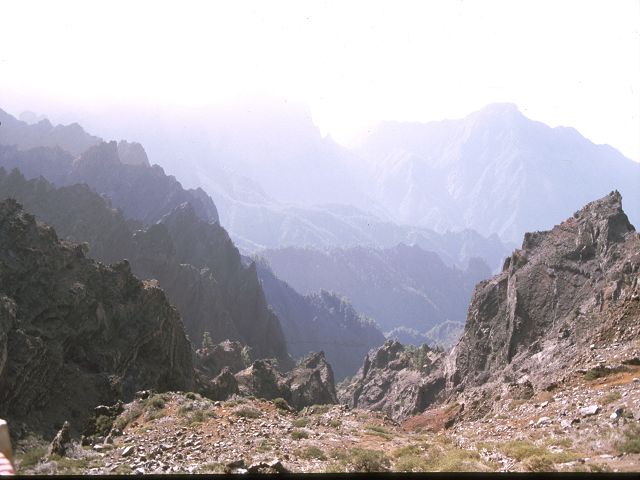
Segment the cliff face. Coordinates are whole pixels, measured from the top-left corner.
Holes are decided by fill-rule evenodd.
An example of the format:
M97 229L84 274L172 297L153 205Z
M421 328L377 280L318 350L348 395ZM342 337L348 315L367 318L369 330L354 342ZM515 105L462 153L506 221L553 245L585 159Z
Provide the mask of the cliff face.
M216 224L209 224L199 219L190 204L184 204L162 219L161 223L151 227L145 232L138 232L134 235L137 251L133 258L134 270L145 278L156 278L185 317L185 322L190 336L195 343L200 344L204 331L209 331L214 342L219 342L226 339L238 340L252 348L254 358L277 358L284 365L289 365L284 337L278 318L268 307L254 265L242 266L240 255L223 228Z
M42 179L26 180L16 169L8 174L0 167L0 199L12 197L23 203L26 209L42 220L53 225L62 237L81 242L88 242L89 256L109 264L127 257L136 276L146 279L156 279L172 304L178 308L189 336L196 346L201 344L203 332L209 331L214 342L220 342L226 339L237 340L251 347L255 358L277 357L283 365L287 364L286 346L278 318L269 310L254 268L243 266L238 252L222 227L202 221L189 204L180 206L171 214L163 217L161 222L145 229L141 223L126 220L120 211L113 210L107 201L84 185L56 188Z
M14 201L5 200L0 207L0 415L18 424L23 423L49 434L65 420L80 429L89 409L100 403L112 403L121 398L131 399L135 391L147 388L190 390L194 385L191 349L178 314L168 302L163 292L149 283L141 282L133 276L127 262L106 266L86 258L82 246L59 241L54 229L39 224Z
M629 329L638 319L637 310L629 309L637 300L639 291L638 280L640 268L640 238L622 210L621 197L617 191L590 203L550 231L527 233L521 248L506 259L501 273L477 286L471 303L463 337L452 353L449 367L451 386L459 389L482 384L495 379L516 380L526 373L535 387L557 381L569 369L586 362L591 344L604 337L618 337L622 344L629 344Z
M347 403L350 407L382 411L395 420L400 420L420 412L444 396L445 380L443 374L444 353L429 349L426 345L416 348L405 347L397 341L387 340L384 345L369 352L365 359L362 367L349 383L343 386L338 393L341 403Z

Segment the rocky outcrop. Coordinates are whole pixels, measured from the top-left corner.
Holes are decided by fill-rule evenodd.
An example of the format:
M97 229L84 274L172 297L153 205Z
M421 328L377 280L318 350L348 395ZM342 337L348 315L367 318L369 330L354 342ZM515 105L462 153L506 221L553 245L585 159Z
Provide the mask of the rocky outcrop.
M264 259L257 257L256 262L258 276L267 300L270 306L278 316L284 333L288 352L295 358L301 358L314 351L324 351L328 362L333 366L336 382L356 373L368 351L383 344L385 339L372 320L361 315L344 299L335 294L323 291L317 294L301 295L286 283L276 277Z
M252 395L258 398L271 399L288 397L288 393L285 376L279 372L276 365L271 360L255 360L251 366L235 375L238 385L240 393L246 396Z
M328 364L325 358L324 352L321 352L312 354L305 358L289 373L287 383L290 394L290 404L295 408L299 409L316 404L337 404L337 399L333 373L331 365Z
M134 142L128 142L122 139L117 145L117 151L121 163L129 165L138 165L148 167L150 167L150 165L146 152L140 143Z
M346 403L351 407L382 411L396 421L420 412L444 396L445 392L444 364L445 354L429 349L426 345L416 348L405 347L397 341L387 340L383 346L369 352L362 367L351 382L340 387L339 398L341 403Z
M227 340L218 344L210 346L205 346L196 350L195 363L196 368L202 371L211 377L217 376L224 368L228 368L234 374L249 366L247 363L249 354L248 349L239 342Z
M332 369L325 359L324 352L312 354L305 358L293 369L285 375L279 371L276 364L269 360L257 360L251 366L235 375L241 394L267 399L284 398L290 406L299 409L316 404L337 404L337 398Z
M30 427L50 434L67 419L74 428L80 428L90 409L99 404L112 404L118 399L131 399L135 391L145 388L190 390L193 386L193 368L190 344L187 339L179 316L161 290L134 277L126 260L109 267L86 258L82 245L60 242L53 228L37 224L33 216L23 212L19 204L11 199L0 203L0 394L0 415L11 420L16 427L23 421Z
M494 382L530 381L534 389L544 388L562 380L563 376L588 361L590 346L600 338L627 335L639 317L627 308L639 294L638 278L640 274L640 237L623 211L621 195L615 191L601 199L590 203L550 231L527 233L521 248L507 258L501 273L477 286L471 303L463 337L453 351L448 368L450 387L459 390Z

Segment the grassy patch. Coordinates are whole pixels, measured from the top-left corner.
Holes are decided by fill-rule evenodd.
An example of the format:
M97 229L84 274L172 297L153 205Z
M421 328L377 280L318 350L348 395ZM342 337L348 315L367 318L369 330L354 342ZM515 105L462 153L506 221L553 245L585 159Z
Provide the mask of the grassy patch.
M541 456L535 455L524 460L524 464L529 471L534 472L549 472L556 471L554 463L549 456L543 455Z
M544 448L523 440L516 440L505 444L500 448L504 454L521 462L531 471L555 471L554 464L565 463L576 460L582 456L572 452L563 452L553 453ZM559 444L563 440L555 440L550 443Z
M437 451L431 451L427 456L427 470L431 471L448 472L484 471L491 469L488 465L481 461L480 457L477 451L473 450L464 450L456 448L450 448Z
M601 402L603 405L607 405L616 401L620 400L622 397L619 391L613 391L608 393L602 398Z
M567 437L563 438L551 438L546 440L545 443L548 447L552 445L565 448L570 448L573 444L573 440L570 438Z
M375 425L366 425L365 428L368 432L372 434L380 437L386 439L384 440L389 440L393 438L393 434L383 427Z
M640 453L640 425L636 423L637 424L630 424L623 432L623 439L617 446L618 450L622 453Z
M249 406L243 406L233 411L236 416L244 418L251 418L253 419L261 417L261 411L256 408Z
M342 422L340 420L336 419L332 419L329 423L329 425L333 428L337 428L341 426L342 424Z
M327 457L321 449L316 446L309 446L298 452L298 457L309 460L314 459L325 461Z
M86 458L75 459L66 457L61 457L57 455L51 455L50 460L56 461L57 474L65 474L69 475L82 474L85 469L89 466L90 461Z
M296 429L291 432L291 437L295 440L305 439L309 436L307 432L303 430Z
M406 455L397 459L394 465L393 471L406 472L423 472L431 470L431 466L425 457L418 455Z
M391 463L389 458L382 451L360 448L354 448L347 450L337 449L333 451L331 455L336 461L329 465L328 471L333 472L381 472L388 471Z
M400 458L405 456L420 455L422 452L421 448L416 445L407 445L393 450L392 455L395 458Z
M319 415L324 414L330 411L333 405L327 404L324 405L316 404L309 408L310 413L317 414Z
M262 440L260 444L256 447L256 450L261 453L264 453L272 451L276 445L275 441L269 438L267 438Z
M597 366L587 371L584 375L584 379L590 381L609 376L616 373L628 371L628 368L624 366L619 366L612 368L607 367L603 366Z
M28 451L22 454L16 455L16 458L19 463L19 469L18 473L23 470L33 467L46 455L47 451L47 447L40 447Z
M499 448L506 455L518 461L522 461L530 457L543 455L547 453L547 449L535 445L530 442L522 440L515 440L506 443Z
M225 473L225 465L215 462L209 462L211 463L206 463L198 466L196 473L201 474L220 474Z

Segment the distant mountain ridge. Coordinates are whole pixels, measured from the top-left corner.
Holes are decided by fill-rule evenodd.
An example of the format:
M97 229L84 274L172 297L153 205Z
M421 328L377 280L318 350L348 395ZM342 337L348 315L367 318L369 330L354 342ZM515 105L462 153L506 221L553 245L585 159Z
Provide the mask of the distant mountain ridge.
M287 282L300 292L306 294L328 289L347 297L358 311L377 321L384 332L402 326L412 328L424 333L448 320L462 322L466 316L466 310L473 288L477 282L489 275L491 271L485 263L472 258L466 271L445 265L437 254L426 251L419 247L400 244L392 248L378 249L359 247L343 249L320 250L288 248L262 251L258 254L266 259L277 276Z
M383 122L365 139L358 152L362 159L363 172L374 191L372 195L399 221L441 230L471 228L485 235L496 233L508 241L516 241L526 231L536 230L558 222L592 198L600 196L613 189L619 189L627 200L629 215L640 219L640 165L626 158L614 149L605 145L595 145L572 128L560 127L553 128L527 118L512 104L492 104L461 119L426 123L406 122Z
M0 110L0 165L9 170L18 167L27 178L43 176L58 186L86 183L99 193L107 196L116 208L121 208L128 217L148 223L154 223L184 202L191 203L199 216L207 222L219 222L217 209L210 197L201 189L185 189L174 177L166 175L163 169L157 165L150 166L145 150L139 143L122 141L105 143L100 138L88 134L77 124L66 126L59 125L55 127L45 120L35 125L29 125ZM70 132L63 135L55 132Z
M305 295L300 294L285 282L276 277L264 259L258 257L256 260L257 272L268 302L278 316L282 325L289 353L295 358L301 358L313 351L324 351L327 359L332 366L336 381L340 381L346 377L355 374L368 350L384 344L385 337L377 328L374 322L358 313L345 299L326 291Z

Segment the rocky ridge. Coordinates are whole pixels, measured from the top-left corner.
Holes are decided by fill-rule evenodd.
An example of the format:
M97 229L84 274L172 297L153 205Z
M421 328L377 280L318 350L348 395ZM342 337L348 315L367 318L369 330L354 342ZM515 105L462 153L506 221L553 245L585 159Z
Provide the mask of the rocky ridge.
M48 434L53 425L68 419L78 428L89 409L101 403L113 403L118 399L131 400L134 392L143 388L189 390L193 388L193 369L190 345L177 312L168 302L163 292L152 284L142 282L134 277L127 261L108 267L86 258L82 245L61 242L52 228L37 224L33 216L23 212L21 206L12 199L0 203L0 325L0 415L11 418L14 435L27 428Z
M522 250L517 250L505 262L503 272L477 286L471 303L463 337L448 355L425 349L423 355L430 357L428 362L410 362L405 347L390 341L368 355L361 370L350 382L341 386L338 397L354 406L363 405L386 412L399 421L442 401L457 402L460 406L460 418L478 419L492 412L498 398L527 399L543 392L555 391L581 374L598 377L626 371L638 361L640 349L638 323L640 316L638 277L640 270L640 238L622 210L620 193L613 192L607 196L589 204L569 219L549 231L526 234ZM401 403L392 399L399 391L405 397ZM411 407L405 410L393 410L398 403ZM428 397L419 389L427 386ZM599 350L606 346L607 356Z

